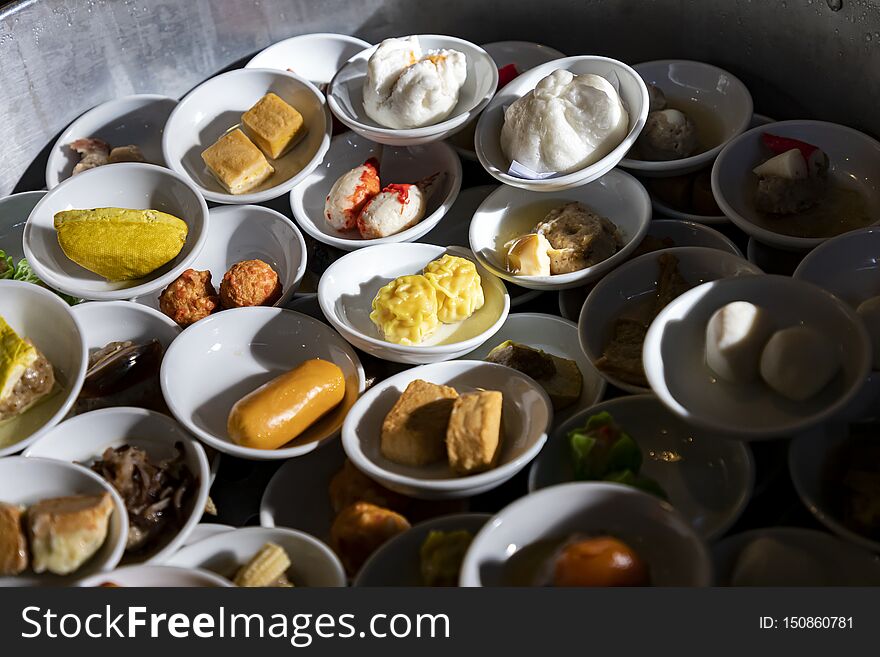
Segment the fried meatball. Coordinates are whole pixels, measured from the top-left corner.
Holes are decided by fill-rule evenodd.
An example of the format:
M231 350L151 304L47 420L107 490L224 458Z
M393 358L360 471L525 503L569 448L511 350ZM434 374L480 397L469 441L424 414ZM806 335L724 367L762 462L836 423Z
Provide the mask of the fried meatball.
M687 115L680 111L671 108L649 113L643 130L638 139L637 144L643 158L652 161L668 161L684 158L693 154L697 148L698 137L695 124Z
M210 271L199 271L192 269L187 269L160 294L159 301L161 311L182 326L187 326L200 320L209 315L219 308L220 300L212 283L212 276Z
M410 523L398 513L366 502L357 502L342 510L336 518L331 528L330 540L331 546L339 557L349 575L355 575L372 553L388 540L410 528Z
M255 306L271 306L281 297L282 289L277 273L266 263L260 260L247 260L234 264L224 275L220 288L220 298L223 308L231 308Z

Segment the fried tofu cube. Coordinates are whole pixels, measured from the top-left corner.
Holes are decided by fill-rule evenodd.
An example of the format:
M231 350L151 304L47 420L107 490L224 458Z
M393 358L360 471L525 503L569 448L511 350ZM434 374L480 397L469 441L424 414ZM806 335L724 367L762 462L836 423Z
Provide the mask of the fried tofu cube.
M240 129L236 128L223 135L211 146L202 152L202 158L209 170L230 194L239 194L247 192L260 185L274 173L274 169L260 150Z
M105 542L108 531L109 520L114 508L111 496L106 492L99 495L79 495L47 499L32 505L28 511L28 531L32 555L32 568L37 574L46 571L59 575L65 575L74 572L94 555Z
M28 565L28 555L26 539L23 529L22 521L23 511L21 507L0 502L0 576L9 576L16 575L24 571Z
M241 123L246 133L269 158L276 159L284 155L305 136L307 129L302 116L297 110L271 91L265 95L241 117Z
M386 417L382 427L380 448L384 457L396 463L413 466L422 466L444 460L446 456L445 438L453 405L458 395L454 388L414 379L407 387Z
M500 444L503 394L498 391L478 391L463 394L455 400L446 435L446 441L449 463L453 471L461 475L473 474L492 468L496 462Z

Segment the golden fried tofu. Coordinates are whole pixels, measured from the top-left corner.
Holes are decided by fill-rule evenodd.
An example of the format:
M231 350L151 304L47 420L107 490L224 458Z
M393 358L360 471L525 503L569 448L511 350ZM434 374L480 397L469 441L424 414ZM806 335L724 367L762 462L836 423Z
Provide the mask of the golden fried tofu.
M303 138L307 131L302 115L293 107L271 91L265 95L241 117L241 124L247 134L268 158L276 159L284 155Z
M27 568L28 562L28 556L26 539L22 524L23 511L21 507L0 502L0 576L10 576L19 574Z
M349 575L355 575L370 555L386 541L410 528L410 523L401 515L393 511L364 502L358 502L340 511L331 528L330 545L339 557Z
M463 394L455 400L450 418L446 435L446 441L449 463L454 472L461 475L469 475L489 469L494 466L500 447L503 395L498 391L479 391Z
M74 572L87 561L101 548L107 536L109 520L114 508L111 496L106 492L99 495L79 495L42 500L28 508L28 531L32 556L32 568L37 574L46 571L59 575L64 575Z
M443 460L446 456L446 432L454 400L459 396L452 387L438 385L421 380L414 380L407 387L384 420L381 433L381 452L384 457L396 463L413 466L423 466Z
M261 184L274 173L274 169L269 163L261 151L240 129L236 128L220 137L214 144L202 152L202 158L209 170L230 194L239 194L248 192Z

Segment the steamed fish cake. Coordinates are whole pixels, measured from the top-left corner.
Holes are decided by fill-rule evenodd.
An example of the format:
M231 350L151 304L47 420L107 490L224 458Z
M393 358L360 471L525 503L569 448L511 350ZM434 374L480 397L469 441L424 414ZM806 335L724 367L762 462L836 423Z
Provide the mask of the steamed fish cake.
M67 257L84 268L110 281L127 281L145 277L177 257L186 242L189 227L184 221L172 215L156 210L148 209L144 210L107 207L91 209L61 211L54 215L54 224L60 246Z
M46 358L32 343L20 337L4 319L0 316L0 422L21 415L52 392L55 384L55 374L52 366Z

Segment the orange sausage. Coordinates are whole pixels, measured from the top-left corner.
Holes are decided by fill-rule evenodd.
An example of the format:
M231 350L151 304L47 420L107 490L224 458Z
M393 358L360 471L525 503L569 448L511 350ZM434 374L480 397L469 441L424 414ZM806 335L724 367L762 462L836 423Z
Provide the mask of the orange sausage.
M259 449L275 449L294 439L343 400L345 393L345 381L342 370L335 364L326 360L315 359L304 362L295 368L277 377L245 396L232 407L228 419L227 428L231 439L241 446Z

